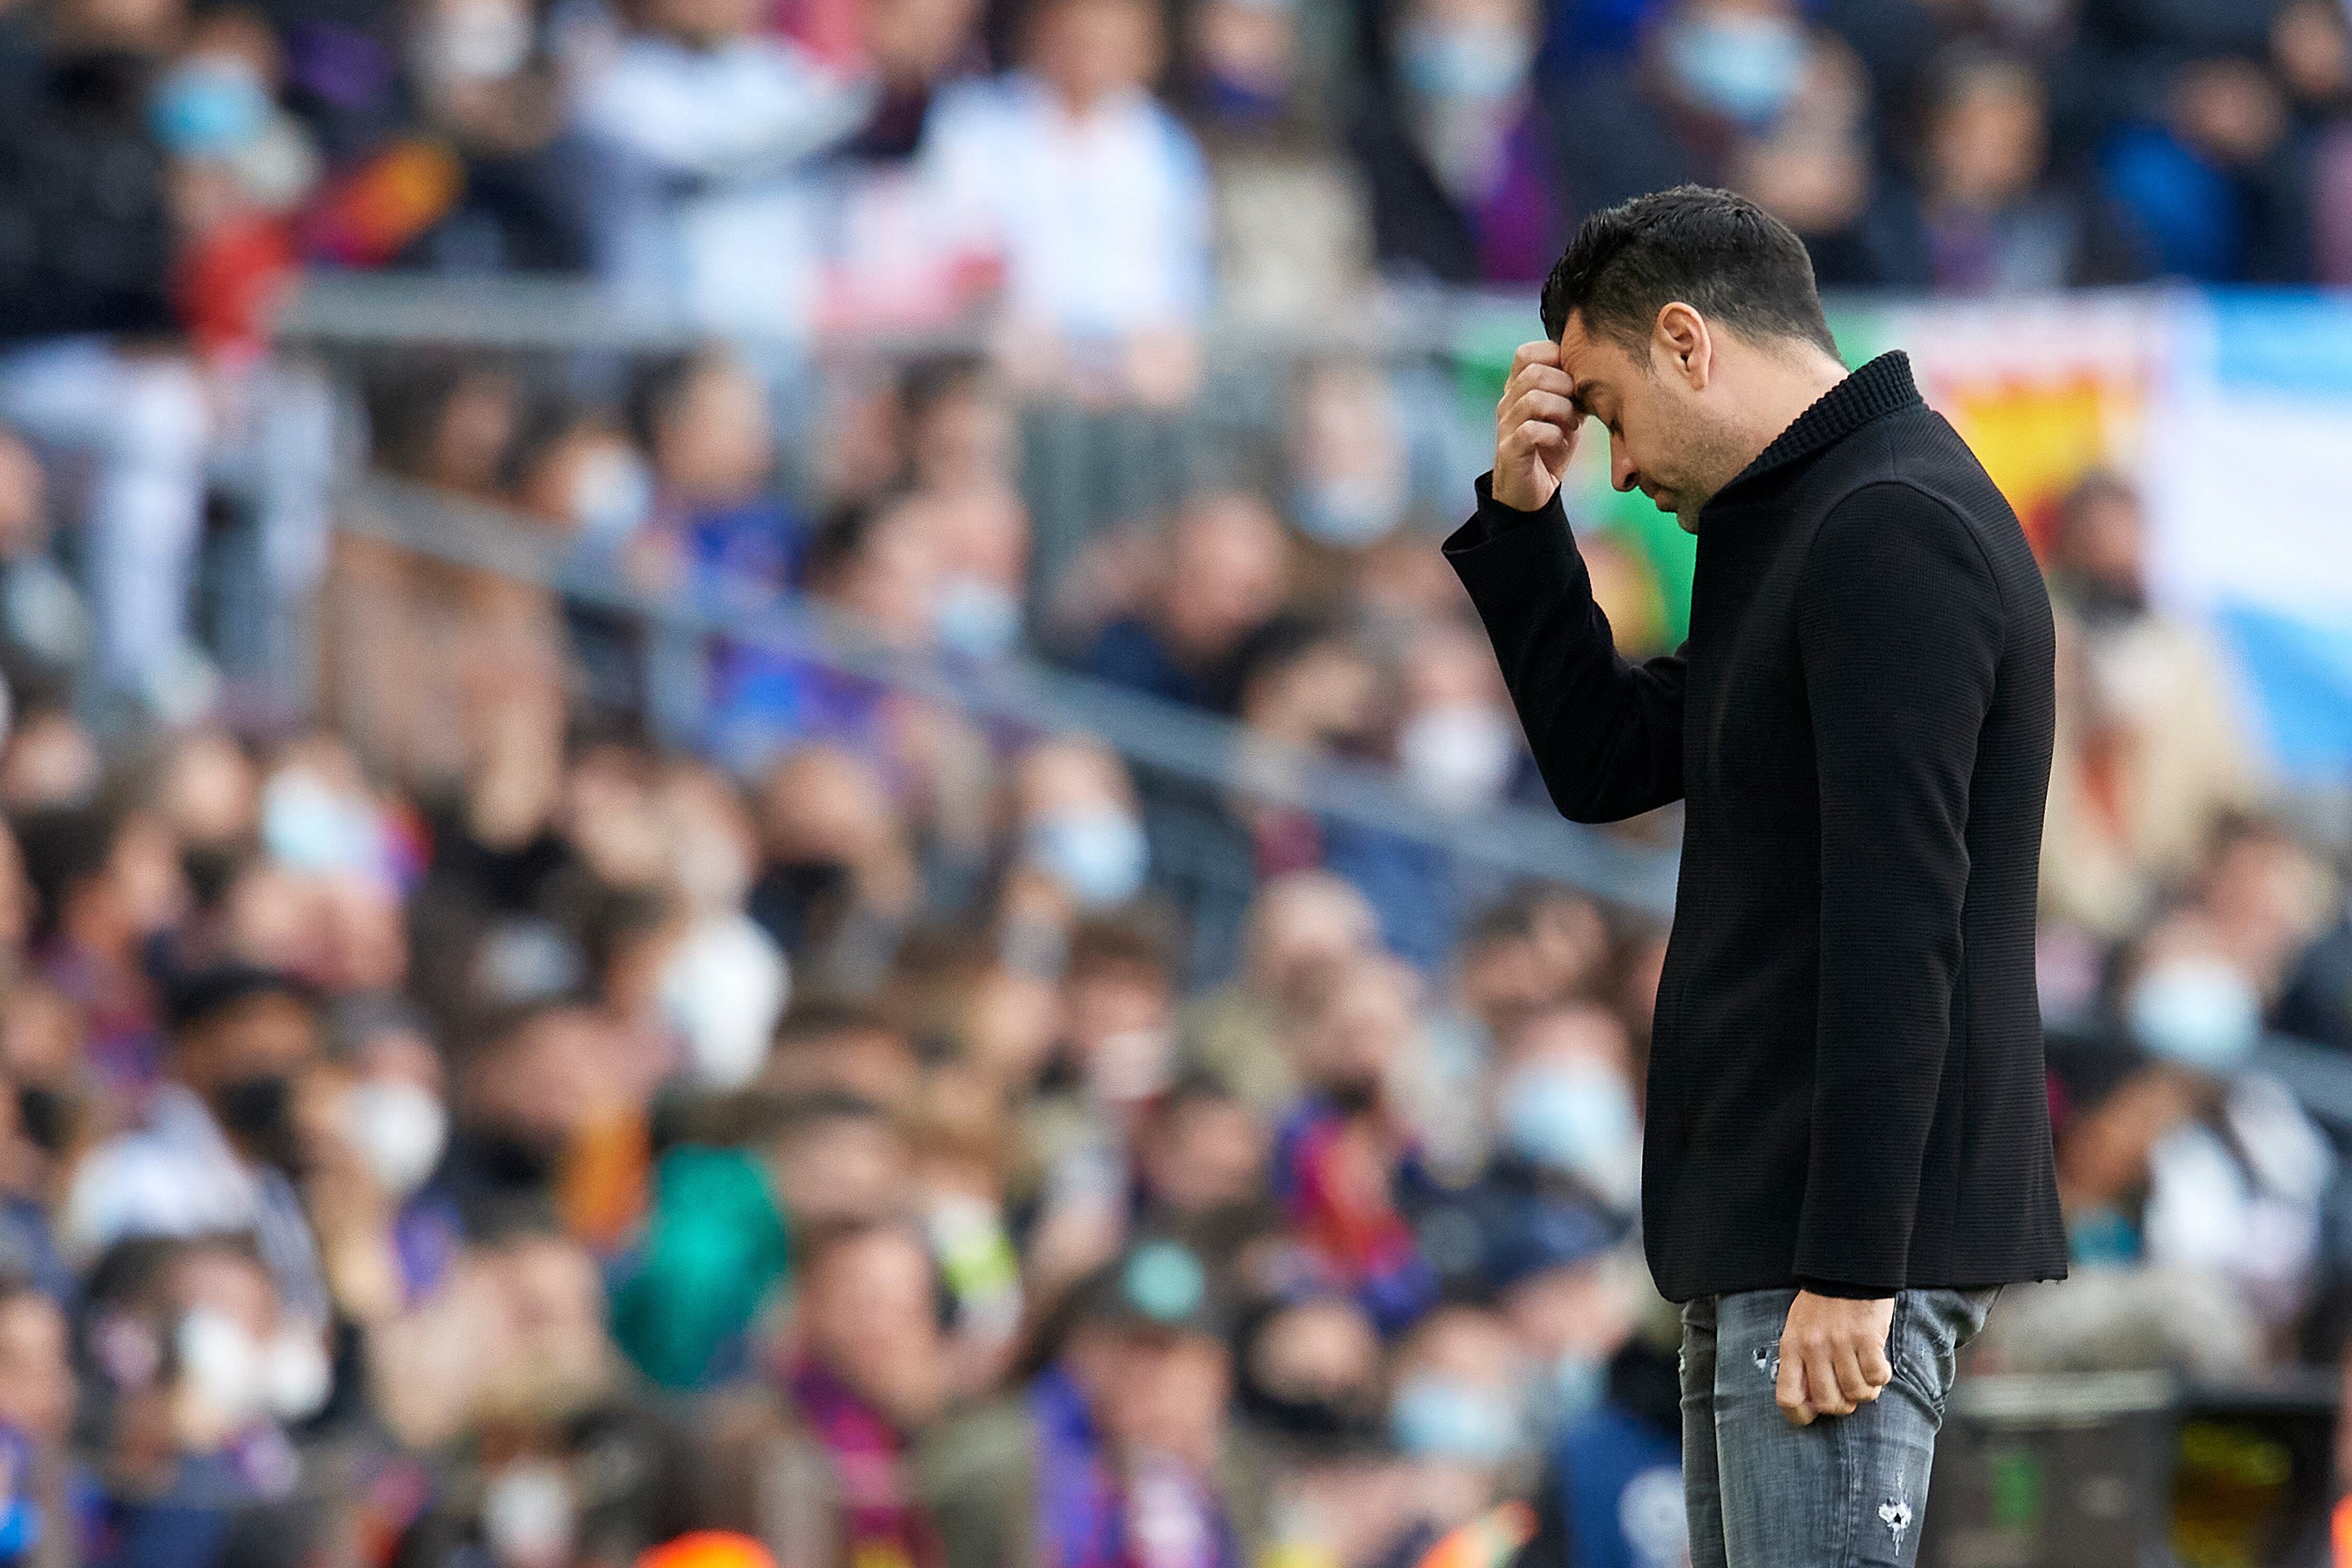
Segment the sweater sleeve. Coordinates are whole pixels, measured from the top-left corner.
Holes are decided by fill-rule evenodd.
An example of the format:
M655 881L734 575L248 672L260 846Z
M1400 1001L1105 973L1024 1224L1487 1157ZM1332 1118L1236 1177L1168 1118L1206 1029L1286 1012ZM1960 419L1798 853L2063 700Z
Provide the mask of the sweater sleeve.
M1618 821L1682 798L1685 662L1679 653L1633 664L1618 654L1608 619L1593 598L1589 573L1575 544L1558 494L1538 511L1521 511L1493 500L1490 475L1477 480L1478 510L1443 547L1485 625L1536 761L1556 806L1568 818L1587 823Z
M1908 486L1874 484L1837 505L1813 541L1798 591L1798 636L1818 761L1821 836L1819 1019L1809 1173L1794 1263L1798 1276L1848 1283L1856 1292L1889 1292L1906 1283L1922 1162L1945 1068L1969 862L1967 837L1971 782L1979 734L1991 704L2005 623L1998 588L1977 539L1950 508Z

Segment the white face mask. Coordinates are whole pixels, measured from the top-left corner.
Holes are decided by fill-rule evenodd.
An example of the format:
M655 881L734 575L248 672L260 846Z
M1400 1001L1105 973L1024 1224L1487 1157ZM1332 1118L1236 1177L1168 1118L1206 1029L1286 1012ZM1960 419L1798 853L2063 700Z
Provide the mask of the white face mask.
M181 1320L174 1339L183 1375L226 1431L235 1431L265 1417L294 1423L315 1414L325 1403L331 1387L331 1369L318 1334L293 1324L282 1329L266 1343L258 1341L236 1320L215 1309L192 1309Z
M624 447L599 447L582 460L574 477L570 502L574 522L593 542L608 547L617 545L637 531L653 507L653 485L643 461Z
M744 915L738 913L702 920L687 934L665 963L656 994L664 1016L687 1043L689 1072L703 1087L728 1091L746 1086L764 1066L773 1028L790 995L789 970L783 956L764 931Z
M2134 1037L2149 1053L2211 1075L2225 1076L2242 1065L2258 1044L2262 1031L2261 997L2237 967L2215 958L2188 957L2168 961L2143 974L2133 986L2126 1004L2127 1021Z
M384 858L383 826L372 803L343 793L303 767L279 769L265 784L261 801L261 835L265 847L276 861L292 871L327 875L350 872L373 873L382 869Z
M1398 734L1399 763L1409 786L1439 810L1465 814L1493 804L1504 789L1519 757L1518 733L1515 723L1491 705L1481 703L1449 703L1423 710L1408 719Z
M362 1081L346 1095L343 1110L348 1133L380 1185L389 1195L404 1199L421 1186L436 1170L447 1139L447 1114L440 1100L418 1083L398 1079Z
M562 1467L545 1460L526 1459L509 1463L488 1485L481 1507L481 1527L501 1568L555 1568L569 1558L574 1536L574 1500L568 1476Z

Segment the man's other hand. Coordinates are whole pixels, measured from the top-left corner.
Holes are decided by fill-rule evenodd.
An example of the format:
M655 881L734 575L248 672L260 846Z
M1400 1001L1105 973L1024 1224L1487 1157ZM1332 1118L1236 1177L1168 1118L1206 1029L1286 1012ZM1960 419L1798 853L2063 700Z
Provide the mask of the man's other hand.
M1556 342L1534 342L1519 346L1497 410L1497 442L1491 492L1497 502L1518 510L1536 511L1550 500L1572 456L1582 414L1574 400L1574 381L1560 365L1560 352Z
M1780 1342L1776 1401L1791 1426L1809 1426L1818 1415L1843 1416L1876 1399L1893 1376L1887 1352L1895 1300L1847 1300L1800 1290L1790 1308Z

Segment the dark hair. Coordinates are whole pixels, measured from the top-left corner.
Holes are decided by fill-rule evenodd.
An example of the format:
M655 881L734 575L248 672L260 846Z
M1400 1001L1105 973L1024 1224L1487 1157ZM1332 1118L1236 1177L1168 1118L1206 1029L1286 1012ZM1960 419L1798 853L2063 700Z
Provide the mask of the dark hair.
M61 926L68 904L79 889L107 874L125 825L125 815L109 800L90 804L37 807L16 817L13 826L28 885L37 902L34 935L38 939L56 933Z
M730 352L721 344L708 343L687 349L673 351L639 364L630 379L623 400L623 424L625 432L651 461L665 426L681 409L698 381L705 374L734 363Z
M1571 315L1581 314L1587 333L1633 347L1646 341L1661 309L1678 300L1749 341L1778 337L1801 340L1833 354L1837 349L1822 312L1810 258L1801 239L1785 225L1747 199L1726 191L1685 184L1630 201L1588 216L1547 279L1541 297L1542 323L1549 339L1559 341Z

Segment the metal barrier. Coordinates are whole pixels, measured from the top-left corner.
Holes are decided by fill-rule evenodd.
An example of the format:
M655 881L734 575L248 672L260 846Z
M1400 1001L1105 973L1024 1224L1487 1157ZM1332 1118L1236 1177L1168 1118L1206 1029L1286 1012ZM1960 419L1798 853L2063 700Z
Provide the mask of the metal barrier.
M1500 806L1461 817L1436 813L1381 768L1316 755L1261 738L1235 722L1019 658L982 662L883 647L852 618L801 597L769 597L762 603L704 587L668 595L650 595L551 544L546 531L500 510L373 473L352 481L337 510L339 528L436 562L535 584L570 602L648 627L647 657L696 666L700 647L711 638L775 651L798 661L923 700L1021 733L1086 732L1117 752L1136 772L1151 820L1156 878L1195 884L1178 900L1245 902L1255 879L1245 864L1236 881L1170 846L1171 815L1212 806L1234 794L1315 814L1320 819L1444 856L1452 872L1496 889L1522 878L1549 880L1585 891L1623 910L1660 921L1671 915L1679 855L1523 807ZM696 714L671 714L672 733L689 740L699 729ZM1200 953L1196 967L1214 973L1231 955Z

